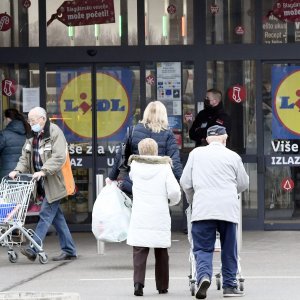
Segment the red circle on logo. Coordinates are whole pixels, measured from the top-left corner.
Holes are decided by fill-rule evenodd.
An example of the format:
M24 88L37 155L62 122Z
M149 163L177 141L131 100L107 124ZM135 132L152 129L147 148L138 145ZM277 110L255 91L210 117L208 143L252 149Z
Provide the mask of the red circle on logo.
M290 178L284 178L281 183L281 188L286 191L288 192L292 190L293 190L294 186L294 181Z
M244 86L238 85L234 85L228 89L228 96L230 100L236 103L240 103L244 101L245 101L246 97L246 90Z

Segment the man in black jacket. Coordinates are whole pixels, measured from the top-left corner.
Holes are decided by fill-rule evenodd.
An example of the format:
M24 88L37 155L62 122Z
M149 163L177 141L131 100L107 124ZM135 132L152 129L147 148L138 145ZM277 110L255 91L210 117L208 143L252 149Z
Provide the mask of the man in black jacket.
M227 133L230 137L231 127L231 119L229 115L225 112L222 101L222 94L220 90L214 89L210 89L206 91L206 96L204 100L204 110L200 111L197 115L189 131L189 135L192 140L196 141L196 147L203 146L207 145L206 139L207 135L207 129L212 126L217 125L225 127Z

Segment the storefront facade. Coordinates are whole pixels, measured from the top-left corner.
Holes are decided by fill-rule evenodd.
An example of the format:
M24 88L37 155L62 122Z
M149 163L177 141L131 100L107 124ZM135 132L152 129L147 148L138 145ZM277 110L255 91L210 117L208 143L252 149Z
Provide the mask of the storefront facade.
M45 0L1 0L0 7L0 72L2 82L1 103L1 113L8 107L15 107L26 114L31 107L38 105L46 108L50 118L63 129L69 144L69 149L78 193L61 203L72 230L90 230L92 208L97 192L112 165L116 147L125 135L127 126L138 123L148 102L159 99L167 105L170 124L177 138L183 163L195 144L189 139L188 131L198 111L202 109L206 90L213 87L222 90L225 109L232 118L232 131L229 147L241 155L250 179L250 189L242 195L243 229L275 230L280 229L300 229L300 198L299 146L300 130L297 122L300 92L296 89L300 65L300 24L293 16L298 13L299 1L217 0L123 0L107 1L108 16L102 24L83 24L78 26L77 20L83 18L85 22L96 15L92 7L101 10L102 1L92 1L90 9L81 1ZM184 203L172 209L174 229L185 228ZM74 26L65 26L67 17ZM71 11L70 15L64 15L64 11Z

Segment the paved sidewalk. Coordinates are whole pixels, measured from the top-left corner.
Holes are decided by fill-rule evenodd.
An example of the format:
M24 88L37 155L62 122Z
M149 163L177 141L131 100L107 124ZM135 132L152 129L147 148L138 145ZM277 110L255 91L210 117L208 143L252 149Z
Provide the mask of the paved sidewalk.
M118 244L106 244L105 255L98 255L95 239L91 233L74 233L74 238L78 247L79 259L74 261L60 263L49 260L48 264L42 265L37 261L33 263L20 254L18 262L13 264L8 261L6 248L0 246L0 292L32 291L41 292L75 292L80 294L81 300L136 299L133 295L132 270L132 249L124 243ZM242 299L257 300L279 300L283 299L296 300L300 299L299 293L300 271L300 232L295 231L269 232L255 231L257 232L243 232L243 242L241 256L242 273L245 278L245 288L246 296ZM146 276L146 285L144 291L144 299L191 299L188 282L189 266L188 260L189 246L186 235L182 233L173 233L172 237L173 241L170 251L170 283L169 294L159 295L155 289L154 272L154 258L153 251L150 252ZM60 252L56 235L46 237L45 248L50 258ZM214 280L209 290L207 299L222 299L222 291L218 291ZM219 271L220 263L220 253L216 253L214 261L215 273Z

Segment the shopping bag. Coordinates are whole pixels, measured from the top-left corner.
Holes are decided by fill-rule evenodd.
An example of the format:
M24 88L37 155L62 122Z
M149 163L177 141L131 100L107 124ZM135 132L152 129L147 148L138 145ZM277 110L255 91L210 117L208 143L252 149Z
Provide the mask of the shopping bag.
M127 195L118 188L115 182L104 187L99 194L94 204L92 214L92 231L94 235L98 240L106 242L121 242L127 239L128 230L131 214L132 201Z

